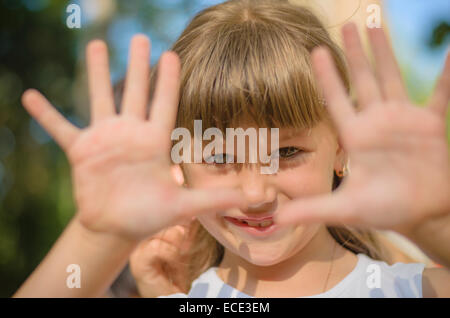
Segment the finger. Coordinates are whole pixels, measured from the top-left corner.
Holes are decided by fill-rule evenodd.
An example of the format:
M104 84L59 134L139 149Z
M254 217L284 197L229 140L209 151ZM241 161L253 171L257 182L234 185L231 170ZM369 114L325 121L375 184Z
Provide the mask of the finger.
M183 241L186 237L187 229L186 227L180 225L176 225L169 228L167 228L161 231L152 237L152 239L157 239L162 240L170 244L177 246L179 246Z
M91 122L96 122L102 119L113 116L115 112L109 69L108 53L106 44L100 40L93 40L88 45L86 51L87 66L90 98L91 104Z
M179 206L177 214L184 220L193 216L197 216L206 213L210 213L223 211L232 208L237 208L246 209L247 203L241 191L230 189L231 190L225 189L221 190L215 189L217 190L184 190L178 198L178 204Z
M133 115L141 119L145 119L146 111L146 106L148 101L149 79L150 40L144 35L137 35L132 38L130 49L129 65L125 83L124 96L122 102L123 114Z
M429 108L434 111L440 115L445 116L446 112L448 108L450 95L450 50L447 54L447 56L443 72L438 82L430 102Z
M283 225L299 223L325 223L331 225L336 225L344 223L348 225L355 225L356 219L351 203L348 198L341 194L329 194L325 195L319 195L312 198L296 200L286 204L277 213L274 218L274 222Z
M328 110L336 125L339 132L344 132L348 125L355 117L355 112L336 69L330 54L326 48L319 47L313 50L312 57L313 69L319 84L323 91L324 96L327 102Z
M133 274L137 279L141 278L147 274L154 274L151 276L158 275L153 279L169 279L170 272L177 271L182 264L183 260L180 249L171 244L160 240L153 240L135 249L130 256L130 261L132 268Z
M178 112L180 76L180 63L179 58L175 52L167 51L163 53L159 62L158 71L158 77L150 111L150 120L152 124L159 127L166 136L168 141L170 140L171 133L175 126L177 111Z
M67 150L77 137L80 130L64 118L48 101L43 95L36 90L32 89L28 89L22 96L22 103L27 111L53 138L60 146L62 149Z
M367 59L361 43L357 27L354 23L349 23L343 27L342 31L346 55L352 77L354 80L356 91L361 108L367 107L369 105L374 105L381 101L382 97L375 77L371 70L370 65Z
M186 251L181 249L177 246L162 240L153 240L144 246L134 257L135 261L139 262L144 262L145 265L160 264L167 269L166 275L172 274L173 276L173 272L181 271L183 269L181 267L185 261Z
M148 261L151 260L158 261L162 260L169 261L174 260L179 254L179 248L175 245L169 242L163 240L157 239L158 240L153 239L144 245L141 249L141 255L143 259Z
M408 97L404 86L401 74L392 49L388 40L386 34L382 28L368 28L368 33L373 53L376 61L377 73L379 77L379 81L385 99L391 99L401 101L408 101Z

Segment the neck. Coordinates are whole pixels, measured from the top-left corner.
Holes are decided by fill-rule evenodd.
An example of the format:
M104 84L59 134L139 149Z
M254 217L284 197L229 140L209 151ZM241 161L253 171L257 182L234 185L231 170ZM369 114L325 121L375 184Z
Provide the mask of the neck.
M268 266L262 266L256 265L237 255L226 250L222 261L218 268L217 273L223 281L247 294L257 297L296 297L317 294L327 290L338 282L353 269L356 262L356 255L339 245L329 233L325 226L322 226L306 245L294 254L279 263Z

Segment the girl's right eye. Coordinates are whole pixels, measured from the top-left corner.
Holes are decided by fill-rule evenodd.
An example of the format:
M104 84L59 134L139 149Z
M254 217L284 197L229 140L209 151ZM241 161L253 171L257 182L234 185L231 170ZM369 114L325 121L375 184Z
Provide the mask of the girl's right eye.
M211 169L213 172L222 174L230 172L240 168L240 164L236 163L235 164L234 156L222 153L218 153L220 154L215 154L208 157L204 159L207 168Z

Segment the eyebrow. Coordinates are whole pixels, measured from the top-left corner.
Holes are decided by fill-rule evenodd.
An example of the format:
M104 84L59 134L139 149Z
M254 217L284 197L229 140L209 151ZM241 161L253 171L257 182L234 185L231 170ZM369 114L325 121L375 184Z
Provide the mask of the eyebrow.
M280 130L279 138L279 142L282 142L287 141L293 138L299 138L297 137L304 138L308 138L311 134L312 128L279 128ZM206 140L202 140L203 144L211 142L212 141ZM226 145L226 138L223 138L223 145ZM283 129L283 133L281 133L281 129Z
M279 140L281 141L288 140L295 137L309 137L311 134L311 128L289 128L287 133L281 133L280 131L280 135Z

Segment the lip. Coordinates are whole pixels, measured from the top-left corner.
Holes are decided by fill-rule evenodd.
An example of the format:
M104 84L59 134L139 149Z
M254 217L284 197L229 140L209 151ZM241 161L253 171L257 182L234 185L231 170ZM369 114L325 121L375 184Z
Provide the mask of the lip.
M260 228L255 227L240 223L235 219L243 220L247 220L252 221L259 222L263 220L272 219L272 216L266 217L255 218L239 217L231 217L225 216L224 219L233 226L238 229L255 237L265 237L269 236L276 231L280 227L274 223L268 227Z

